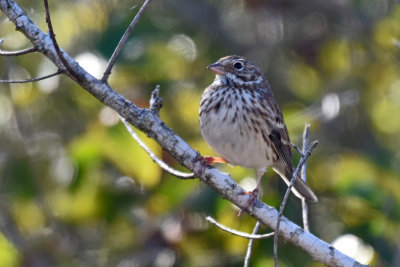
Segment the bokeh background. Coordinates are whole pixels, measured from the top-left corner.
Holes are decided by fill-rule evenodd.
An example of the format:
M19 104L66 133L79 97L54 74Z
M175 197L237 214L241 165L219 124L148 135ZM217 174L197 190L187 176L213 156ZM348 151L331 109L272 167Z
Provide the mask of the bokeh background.
M283 1L243 0L154 0L133 32L112 73L110 86L142 108L146 107L153 87L160 83L164 104L160 114L167 125L203 154L214 155L199 133L198 110L202 90L215 78L205 67L224 55L241 54L255 62L265 73L282 108L292 141L300 146L304 123L311 123L311 139L321 143L308 162L308 182L319 197L319 203L310 206L311 232L328 242L333 242L344 252L371 266L400 266L400 53L400 6L395 1L383 0L348 1L287 0ZM130 137L114 113L66 77L62 76L35 83L0 84L0 266L242 266L248 240L230 235L207 223L204 218L209 215L228 226L249 233L256 222L248 215L237 217L237 209L198 180L183 181L163 172ZM143 1L92 0L80 1L61 0L50 2L54 27L60 45L93 75L100 78L110 55ZM0 79L21 79L39 76L57 70L40 53L25 56L0 58ZM5 39L1 49L16 50L32 46L4 15L0 13L0 37ZM280 241L279 266L321 266L298 248ZM277 208L286 188L274 172L268 172L263 182L263 201ZM272 240L255 241L251 266L272 266ZM18 0L19 4L43 31L47 31L42 1ZM254 186L254 171L220 164L219 168L250 189ZM301 204L292 196L284 214L301 225ZM153 141L139 134L157 155L176 168L183 169Z

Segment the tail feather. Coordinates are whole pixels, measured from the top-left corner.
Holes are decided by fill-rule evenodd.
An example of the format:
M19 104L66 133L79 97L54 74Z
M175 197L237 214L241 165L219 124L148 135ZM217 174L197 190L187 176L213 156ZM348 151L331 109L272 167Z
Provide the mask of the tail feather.
M297 177L292 188L292 192L298 197L302 199L304 198L305 199L310 202L318 202L318 198L317 197L307 184L298 176ZM292 177L292 172L287 172L287 174L282 174L284 173L280 172L278 168L274 168L274 171L278 173L288 186L290 183L290 181ZM286 178L289 177L291 178Z
M294 183L292 191L296 194L295 195L301 198L305 198L307 201L314 202L318 202L318 199L314 193L304 181L299 177L297 177Z

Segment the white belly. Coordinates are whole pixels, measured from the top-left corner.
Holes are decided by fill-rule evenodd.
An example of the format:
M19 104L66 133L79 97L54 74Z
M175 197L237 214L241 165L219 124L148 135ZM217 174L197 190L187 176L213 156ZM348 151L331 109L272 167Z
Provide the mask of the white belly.
M221 156L231 164L256 169L270 167L273 163L271 147L264 141L263 134L268 137L269 131L265 128L259 128L265 118L252 118L259 121L258 132L256 132L252 129L253 125L249 119L245 120L243 117L242 107L239 101L235 102L233 96L231 100L229 103L230 98L225 98L225 100L218 110L211 110L207 113L203 112L200 117L200 124L202 135L213 150ZM245 115L249 118L249 113Z

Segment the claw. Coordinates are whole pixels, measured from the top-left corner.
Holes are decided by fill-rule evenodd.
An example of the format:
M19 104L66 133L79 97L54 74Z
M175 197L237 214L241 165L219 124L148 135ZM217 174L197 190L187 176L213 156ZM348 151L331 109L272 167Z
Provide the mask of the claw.
M246 207L239 211L238 216L242 216L240 215L245 211L249 209L249 207L253 207L256 203L258 199L258 195L259 191L258 188L257 188L250 192L249 191L241 193L243 195L250 195L250 197L246 206Z

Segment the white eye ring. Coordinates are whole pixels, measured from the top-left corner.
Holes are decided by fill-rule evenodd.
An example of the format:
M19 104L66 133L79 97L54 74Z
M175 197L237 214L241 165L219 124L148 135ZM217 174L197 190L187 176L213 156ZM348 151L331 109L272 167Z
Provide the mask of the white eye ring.
M233 65L235 69L239 70L243 69L243 67L242 63L238 62L235 62L237 63L233 63L235 64Z

